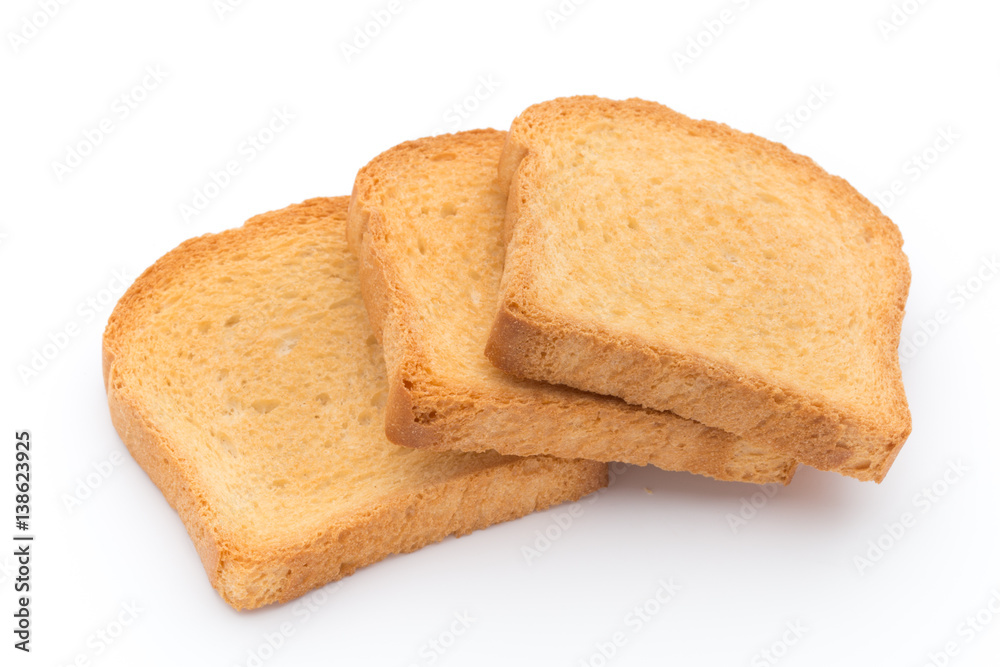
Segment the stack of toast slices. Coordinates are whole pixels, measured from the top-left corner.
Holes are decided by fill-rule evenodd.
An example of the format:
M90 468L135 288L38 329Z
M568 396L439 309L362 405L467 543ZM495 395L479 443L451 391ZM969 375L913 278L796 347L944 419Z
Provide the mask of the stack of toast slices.
M881 481L911 430L896 351L910 276L898 228L848 184L780 145L707 121L694 121L653 102L579 97L544 102L521 113L508 132L479 130L412 141L388 150L359 171L351 197L319 198L253 218L241 228L188 240L145 271L118 303L104 334L104 374L112 421L131 453L181 516L214 587L237 610L286 601L383 558L587 495L607 484L607 462L648 465L730 481L788 484L799 462L864 480Z

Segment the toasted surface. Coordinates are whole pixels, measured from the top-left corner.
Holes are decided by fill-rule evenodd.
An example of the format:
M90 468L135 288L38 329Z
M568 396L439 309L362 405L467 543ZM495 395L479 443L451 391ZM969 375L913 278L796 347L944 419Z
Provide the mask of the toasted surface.
M477 451L489 446L508 454L543 454L654 465L671 470L684 470L727 480L788 483L796 462L767 448L755 447L727 433L667 413L640 408L613 398L513 377L494 368L483 354L496 306L504 256L501 234L505 202L495 171L506 133L481 130L408 142L384 152L358 173L347 226L351 245L361 258L362 291L377 333L384 342L390 385L387 409L387 433L394 442L420 448Z
M112 419L126 446L182 517L214 586L235 608L251 608L292 598L393 553L410 551L451 534L462 534L591 492L606 483L605 465L543 457L519 459L491 452L480 454L422 452L390 444L383 434L383 408L387 390L382 352L370 329L360 294L357 264L344 239L348 198L314 199L253 218L242 228L189 240L160 259L135 282L115 308L104 336L104 372Z
M486 352L494 363L513 374L621 397L633 404L674 412L759 442L770 442L801 462L863 479L881 480L911 429L896 351L910 276L898 228L848 184L781 145L710 122L695 121L652 102L581 97L556 100L533 106L514 121L500 164L500 181L509 197L505 233L508 245L500 308Z

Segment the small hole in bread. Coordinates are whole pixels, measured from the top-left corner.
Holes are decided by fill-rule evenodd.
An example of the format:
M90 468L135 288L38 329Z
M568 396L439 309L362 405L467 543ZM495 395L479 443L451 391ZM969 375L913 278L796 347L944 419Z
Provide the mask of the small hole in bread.
M437 414L436 410L431 410L425 413L419 413L414 416L414 421L417 423L429 423L437 418L438 414Z
M218 440L223 449L230 455L234 457L238 457L239 453L237 448L231 439L225 433L220 433L218 436Z
M283 332L277 336L276 353L279 356L287 355L298 343L301 336L301 332L296 330L296 331Z
M262 399L253 402L251 406L256 410L262 414L266 414L273 410L280 405L280 401L273 399Z

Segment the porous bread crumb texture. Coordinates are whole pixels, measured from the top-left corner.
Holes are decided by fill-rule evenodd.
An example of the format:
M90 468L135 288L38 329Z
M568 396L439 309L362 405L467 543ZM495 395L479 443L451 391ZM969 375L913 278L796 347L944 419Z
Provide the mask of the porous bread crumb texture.
M371 319L384 344L390 382L387 410L387 435L396 443L425 449L477 451L492 446L502 453L524 455L540 454L655 465L668 470L684 470L721 479L762 483L790 481L796 465L793 459L674 414L631 406L619 399L516 378L493 367L483 353L495 314L504 259L502 236L505 202L496 169L506 134L490 129L411 141L386 151L358 172L347 225L352 249L361 256L362 289Z
M251 608L292 598L391 554L410 551L451 534L461 534L589 493L606 483L606 467L597 463L546 458L518 459L491 452L480 454L423 452L390 444L382 433L387 390L382 352L369 326L360 293L357 263L344 241L348 197L312 200L251 219L243 228L189 240L150 267L120 299L104 335L105 380L113 422L131 453L177 509L195 543L214 587L235 608Z
M497 366L517 375L622 397L631 403L676 413L774 447L804 463L861 479L881 481L909 433L910 417L902 384L897 349L910 275L898 228L846 182L780 145L711 122L695 121L652 102L581 97L556 100L531 107L514 121L500 163L500 184L508 196L505 236L508 246L499 313L486 351Z

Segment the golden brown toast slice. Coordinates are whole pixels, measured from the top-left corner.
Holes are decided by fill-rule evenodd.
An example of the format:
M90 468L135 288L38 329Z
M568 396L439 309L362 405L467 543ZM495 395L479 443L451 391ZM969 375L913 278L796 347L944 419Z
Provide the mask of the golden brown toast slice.
M486 351L497 367L516 375L620 397L633 404L665 410L779 449L802 463L862 479L881 481L910 432L911 422L901 379L897 350L910 275L898 228L848 183L780 145L712 122L695 121L653 102L582 97L555 100L531 107L514 121L500 163L500 186L508 198L505 229L507 253L498 313Z
M388 443L383 429L386 388L383 355L371 331L361 297L356 260L346 247L345 230L348 197L312 200L251 219L241 228L189 240L160 259L132 285L115 309L104 335L104 374L112 420L128 449L182 517L213 585L227 602L239 609L286 601L394 553L409 552L453 534L460 535L585 495L607 483L606 465L585 461L417 451Z

